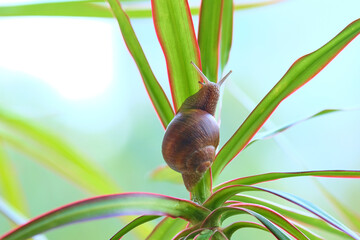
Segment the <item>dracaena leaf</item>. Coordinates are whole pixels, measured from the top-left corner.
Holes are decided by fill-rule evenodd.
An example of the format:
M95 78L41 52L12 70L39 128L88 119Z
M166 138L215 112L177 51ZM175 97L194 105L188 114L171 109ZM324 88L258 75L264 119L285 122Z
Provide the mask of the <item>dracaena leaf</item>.
M125 234L129 232L133 229L142 224L155 219L159 218L161 216L151 215L143 215L145 216L141 216L135 219L129 223L117 232L114 236L109 239L112 240L118 240L122 238Z
M152 232L146 239L147 240L154 240L170 238L174 237L182 230L186 227L187 223L187 222L182 219L178 218L174 219L175 218L166 217L158 224L157 225Z
M220 44L220 59L221 73L224 69L225 65L226 65L229 58L232 43L233 27L233 21L234 7L233 0L224 0L222 15L221 35Z
M146 193L123 193L96 197L87 199L64 206L44 214L38 217L33 219L27 223L0 237L3 240L22 240L51 229L75 222L92 220L100 218L130 215L159 215L184 218L193 223L200 221L210 212L206 209L189 201L156 194Z
M199 67L201 67L199 50L195 34L189 7L186 0L175 1L159 0L152 0L152 9L155 28L159 41L165 56L171 90L175 111L177 111L186 98L195 93L200 89L199 82L201 79L195 68L189 63L192 61Z
M280 80L262 100L251 113L230 139L222 148L217 155L212 167L214 178L218 176L224 167L250 142L253 137L283 100L309 81L316 75L352 41L360 32L360 18L350 24L342 31L325 45L312 53L304 56L297 60Z
M220 37L222 21L222 16L224 0L212 1L214 0L202 0L201 5L201 9L199 19L199 26L198 41L201 55L201 59L202 67L203 72L208 79L213 82L217 82L218 69L219 57Z
M108 0L113 13L118 22L121 31L125 42L138 68L144 83L146 89L148 93L154 107L165 129L174 116L172 108L162 88L156 79L145 56L145 55L137 38L128 17L122 8L118 0Z
M51 1L33 4L18 4L15 6L0 6L0 17L15 16L54 16L77 17L89 17L112 18L113 16L110 9L104 5L98 4L100 2L105 2L105 0L91 1L76 0L74 1ZM150 8L146 6L142 7L135 7L131 6L124 9L127 14L130 18L151 18L152 14ZM266 1L250 4L235 4L235 10L242 10L265 6L279 2L280 1ZM192 7L190 12L194 15L199 14L199 7ZM129 2L142 2L142 0L125 0ZM124 0L120 1L124 3Z
M19 211L26 213L27 211L21 186L19 182L18 177L16 173L16 170L5 152L4 145L3 141L0 141L0 192L2 192L2 196L9 202Z
M342 178L360 178L360 170L324 170L322 171L311 171L289 172L278 172L268 173L250 176L245 177L232 180L219 185L214 189L217 190L226 186L235 185L249 185L261 183L263 182L276 180L285 178L298 177L308 176L317 177Z
M262 199L250 196L242 195L242 194L231 197L231 200L240 202L249 203L255 204L267 207L281 214L287 218L292 220L296 222L298 227L298 223L302 223L329 233L334 234L343 239L348 239L349 236L337 229L328 224L324 221L319 218L313 216L306 212L301 211L297 210Z
M273 194L297 205L317 216L329 224L336 228L345 233L354 239L360 239L360 237L355 233L333 217L324 211L320 208L305 200L291 194L278 191L253 186L243 185L235 185L231 186L228 186L221 189L214 193L204 204L204 206L210 209L214 209L222 205L226 201L234 195L241 192L248 191L261 191Z

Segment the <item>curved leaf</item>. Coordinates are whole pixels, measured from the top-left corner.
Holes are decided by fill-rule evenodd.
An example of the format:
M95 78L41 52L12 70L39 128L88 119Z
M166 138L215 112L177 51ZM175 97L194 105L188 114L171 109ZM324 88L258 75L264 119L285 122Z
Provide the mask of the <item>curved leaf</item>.
M341 111L347 111L344 109L325 109L323 110L318 112L310 116L292 123L278 129L277 130L266 133L259 137L257 137L253 140L246 146L248 146L253 143L259 140L268 139L272 138L281 133L299 124L314 118L324 115Z
M224 69L224 68L228 61L230 53L232 43L233 27L233 21L234 7L233 0L224 0L222 16L221 37L220 44L220 59L221 73Z
M244 221L238 221L240 222L235 222L231 224L223 229L224 234L230 239L233 234L240 229L245 228L254 228L266 231L268 231L267 228L266 228L261 225L257 223Z
M156 32L163 51L165 56L169 79L171 90L175 111L177 111L186 98L195 93L200 89L199 82L201 79L195 68L190 63L192 60L200 69L201 67L199 49L197 43L191 16L189 7L186 0L175 1L161 0L151 0L152 4L153 18Z
M10 6L0 6L0 16L63 16L74 17L104 17L108 18L113 16L107 7L103 5L97 4L87 1L69 1L67 2L53 2L43 3L29 4Z
M188 223L182 219L179 218L175 218L165 217L154 229L151 233L146 239L147 240L156 240L170 238L174 237L178 233L185 228Z
M135 219L125 226L120 230L112 237L111 236L110 240L118 240L120 239L127 233L138 226L149 221L159 218L161 216L151 215L143 215L145 216L141 216Z
M268 192L291 202L307 210L325 221L329 224L342 231L353 238L353 239L360 240L360 236L348 228L340 222L324 211L320 208L308 201L291 194L282 192L281 191L271 190L258 187L254 187L260 190Z
M360 170L324 170L320 171L311 171L289 172L278 172L268 173L250 176L245 177L232 180L219 185L214 189L217 190L226 186L235 185L251 185L269 181L277 180L285 178L300 177L307 176L318 177L341 178L360 178Z
M52 1L40 3L32 4L18 4L15 6L0 6L0 17L17 16L56 16L79 17L89 17L112 18L111 10L105 6L98 4L94 4L94 2L104 2L106 1L85 1L81 0L79 1L58 1L54 2ZM151 18L152 16L151 9L147 7L133 7L129 7L124 9L127 15L131 18ZM260 7L279 2L273 0L271 1L266 1L257 3L247 4L235 4L235 10L244 10L253 8ZM191 15L199 15L199 7L191 7ZM134 2L139 0L128 0ZM125 0L121 0L122 3Z
M338 221L334 218L318 207L309 202L291 194L286 193L274 190L267 189L253 186L241 185L235 185L231 186L228 186L221 189L214 193L204 204L204 206L210 209L214 209L222 205L226 201L234 195L240 192L249 191L262 191L273 194L297 205L312 213L322 219L326 222L355 239L360 239L358 235Z
M13 206L19 211L26 213L27 209L25 203L21 185L17 177L16 171L10 160L5 152L4 146L2 141L0 141L0 191L5 199Z
M1 133L0 138L3 142L23 153L31 157L43 165L50 167L54 170L85 189L96 194L105 194L117 192L119 191L119 187L104 173L100 170L99 166L97 166L73 148L63 140L57 136L43 129L30 121L21 118L2 110L0 113L0 121L1 125L5 126L8 133Z
M206 217L209 211L206 209L189 201L184 200L161 195L146 193L122 193L91 198L70 204L49 212L38 217L8 233L0 237L3 240L21 240L60 226L81 221L87 221L100 218L127 215L160 215L183 218L193 223L200 221Z
M257 213L250 210L247 211L247 212L255 217L268 228L268 229L277 239L282 240L290 240L290 238L285 235L279 228L265 217L260 214ZM280 224L278 219L277 221L273 221L275 222L279 225L283 225L282 226L287 222L285 221L282 222L284 223ZM299 239L308 239L301 236L301 238L296 238ZM281 219L280 221L285 220L287 219L282 218L284 219L279 218ZM289 230L287 230L291 232L293 231ZM295 226L294 228L296 229ZM296 232L295 230L294 232Z
M290 239L277 227L273 223L279 226L287 232L295 237L299 240L304 240L308 239L303 233L299 231L296 227L285 218L272 210L262 206L253 204L248 204L242 203L240 204L234 204L226 207L222 207L218 208L211 213L206 219L204 224L208 224L211 225L216 224L217 221L223 222L226 219L234 215L246 213L254 216L279 239Z
M19 225L24 223L28 220L25 217L7 201L0 196L0 213L4 216L12 223L15 225Z
M222 21L222 16L224 0L219 0L215 1L211 0L202 0L199 18L199 23L198 40L200 51L201 56L202 70L205 75L209 80L213 82L217 82L218 74L220 38L221 29Z
M337 197L330 192L318 181L314 181L316 185L321 192L332 205L336 207L336 209L346 221L349 224L351 224L356 232L360 232L360 216L355 213L352 208L347 208ZM316 180L318 179L313 179Z
M243 10L248 9L261 7L270 5L282 2L285 0L270 0L268 1L262 1L253 3L241 4L236 4L234 8L236 10Z
M174 116L173 111L168 99L160 85L156 79L152 71L143 51L139 42L131 25L129 18L123 10L118 0L107 0L117 20L124 39L125 43L135 62L138 68L149 96L154 107L165 129Z
M281 205L250 196L240 195L234 195L231 199L239 202L250 203L259 205L267 207L281 214L287 218L296 221L296 223L302 223L322 230L329 233L334 234L338 236L342 239L349 239L349 236L337 229L328 224L324 221L316 217L310 216L310 214L286 207L286 206ZM294 224L297 226L299 224Z
M18 210L13 207L8 203L0 196L0 214L2 214L11 222L15 225L19 225L23 224L28 221L27 220ZM38 235L32 238L34 240L47 240L47 238L43 235Z
M203 230L207 229L205 228L201 228L201 223L198 224L190 227L189 227L177 233L176 236L171 240L184 240L184 238L189 237L193 234L195 234L202 231Z
M335 37L321 48L309 54L302 57L295 62L281 79L261 101L238 129L228 142L226 143L217 155L212 167L214 179L218 176L222 170L250 141L277 107L283 100L309 81L318 73L350 43L360 32L360 18L349 25Z

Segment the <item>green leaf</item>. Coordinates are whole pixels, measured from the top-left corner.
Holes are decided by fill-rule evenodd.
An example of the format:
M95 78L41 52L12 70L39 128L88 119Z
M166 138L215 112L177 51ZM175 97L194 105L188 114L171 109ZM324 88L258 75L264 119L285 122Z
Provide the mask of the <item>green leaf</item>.
M202 71L209 80L213 82L217 82L218 73L219 57L220 37L222 21L222 16L224 0L219 0L215 1L211 0L202 0L200 13L199 20L199 24L198 41L201 55Z
M263 191L270 193L282 198L295 204L305 209L314 214L325 221L329 224L340 230L353 238L353 239L360 240L360 236L348 228L340 222L324 211L310 202L294 195L287 193L275 190L271 190L258 187L254 187L256 188Z
M257 137L253 140L246 146L248 146L253 143L260 140L273 138L274 137L283 132L299 124L314 118L332 113L343 111L348 111L348 109L327 109L320 111L310 116L287 125L276 130L268 133L262 134L262 136L258 137Z
M334 218L318 207L309 202L291 194L278 191L253 186L241 185L231 185L233 186L228 186L221 189L214 193L203 205L209 209L214 209L222 205L226 201L233 196L238 193L246 191L262 191L273 194L297 205L317 216L326 222L331 225L355 239L360 239L358 235L338 221Z
M297 228L306 235L309 239L314 240L324 240L324 238L323 238L311 231L305 227L298 224L293 223L296 228Z
M262 1L254 3L239 4L235 4L234 10L246 10L248 9L262 7L279 3L283 2L285 0L272 0L268 1Z
M50 16L87 17L112 17L112 14L106 6L94 3L87 1L72 1L68 2L53 2L45 3L29 4L9 6L0 6L0 16Z
M260 183L270 181L286 178L307 176L318 177L342 178L360 178L360 170L325 170L321 171L311 171L289 172L278 172L268 173L250 176L245 177L232 180L219 185L219 186L215 187L215 191L226 186L235 185L251 185Z
M25 154L31 157L43 165L48 166L54 170L85 189L95 194L102 194L118 192L119 190L118 186L97 166L74 149L59 137L43 129L35 124L4 111L0 111L0 123L6 127L7 133L1 133L0 134L0 139L5 143Z
M181 174L175 171L168 166L167 165L165 166L161 166L154 170L151 175L151 179L154 180L159 181L163 181L178 184L183 184L183 182Z
M17 209L13 206L7 201L0 196L0 213L8 219L9 221L15 225L20 225L26 222L27 220L19 211L18 209Z
M315 181L316 185L320 190L329 202L330 202L335 206L337 211L344 217L346 221L354 227L357 232L360 232L360 217L356 215L356 213L351 209L349 209L342 203L331 193L318 181ZM318 179L313 179L316 180Z
M111 10L105 6L98 4L94 4L97 2L105 2L103 1L65 1L67 2L59 1L50 1L48 2L39 3L33 4L18 4L15 6L0 6L0 17L17 16L54 16L77 17L91 17L108 18L112 18ZM128 9L124 9L127 14L130 18L151 18L152 16L151 9L146 7L134 7L130 6ZM252 8L259 7L278 2L279 1L267 1L258 3L250 4L235 4L235 10L244 10ZM191 14L195 15L199 15L199 7L191 7ZM141 1L143 0L127 0L125 1L134 2ZM124 0L120 1L124 3Z
M27 208L24 199L25 199L23 195L22 188L18 179L16 172L16 170L12 164L5 151L2 140L0 143L0 190L5 199L15 207L19 212L27 213Z
M212 167L214 179L218 176L222 170L250 141L256 133L270 116L280 103L287 97L313 78L318 73L350 43L360 32L360 18L349 25L341 32L324 46L314 52L304 56L296 61L282 78L262 100L247 118L227 143L223 147L217 155Z
M182 219L178 218L173 219L175 218L166 217L158 224L152 232L146 239L147 240L156 240L170 238L174 237L177 234L186 227L187 223L187 222Z
M118 240L124 236L125 234L129 232L133 229L142 224L155 219L159 218L161 216L149 215L143 215L145 216L141 216L135 219L125 226L120 230L112 237L111 236L110 240Z
M319 229L329 233L334 234L338 236L342 239L349 239L349 236L337 229L328 224L322 220L316 217L310 216L308 213L300 211L281 205L255 197L243 195L236 195L230 198L232 200L240 202L249 203L255 204L267 207L281 214L287 218L296 221L296 223L302 223ZM300 225L294 224L298 227Z
M121 7L120 3L116 0L107 0L117 20L124 39L125 43L129 50L139 70L143 80L145 86L154 107L165 129L174 116L174 114L170 104L163 90L154 75L147 60L139 42L131 25L130 21L128 17Z
M205 228L201 228L201 223L198 224L190 227L189 227L177 233L177 235L171 240L183 240L187 238L191 239L191 237L193 237L198 233L204 230L208 230Z
M183 0L179 1L157 0L152 0L152 4L153 18L156 32L163 51L165 56L172 95L175 111L177 111L186 98L195 93L200 89L199 82L201 79L195 68L189 63L192 61L201 69L200 56L193 25L189 7L187 1Z
M233 0L224 0L222 16L221 36L220 47L220 54L221 54L220 58L221 72L223 72L224 68L226 65L228 61L230 53L232 43L233 27L233 21L234 7Z
M0 196L0 214L4 215L9 221L15 225L19 225L23 224L27 222L27 218L24 216L16 209L12 206L5 200ZM32 238L34 240L47 240L47 238L43 235L38 235Z
M274 223L299 240L308 239L298 229L285 218L272 210L262 206L253 204L248 204L243 203L239 204L235 204L225 207L221 207L216 209L209 215L205 221L204 225L207 226L207 225L211 226L215 224L220 221L220 223L232 216L239 214L247 213L255 217L279 239L290 239L278 228L272 223Z
M261 225L257 223L244 221L238 221L240 222L235 222L231 224L223 229L224 234L230 239L233 234L238 230L242 229L243 228L253 228L262 230L267 231L268 231L267 228L266 228Z
M274 235L277 239L282 240L292 240L287 236L274 224L265 217L263 216L262 215L250 210L247 210L249 214L253 215L255 217ZM280 218L280 220L278 219L275 221L274 222L282 226L287 222L282 220L285 220ZM296 238L299 239L306 239L301 236L301 238ZM279 224L279 222L282 222L282 224ZM291 231L290 228L289 231ZM294 232L296 232L295 230Z
M75 222L92 220L100 218L127 215L160 215L183 218L193 223L200 221L208 215L209 211L206 209L189 201L156 194L146 193L124 193L120 194L109 195L91 198L73 203L54 210L44 214L19 227L12 231L3 235L0 239L5 240L22 240L51 229Z
M247 210L248 214L249 213L258 219L276 238L280 240L290 240L290 238L283 233L279 228L265 217L263 216L262 215L250 210ZM278 225L283 226L287 223L285 218L279 218L274 221ZM298 239L308 239L306 238L305 238L299 234L302 237L300 238L295 238ZM290 229L288 231L292 232ZM281 224L278 223L281 222ZM294 232L298 233L295 231L294 231Z

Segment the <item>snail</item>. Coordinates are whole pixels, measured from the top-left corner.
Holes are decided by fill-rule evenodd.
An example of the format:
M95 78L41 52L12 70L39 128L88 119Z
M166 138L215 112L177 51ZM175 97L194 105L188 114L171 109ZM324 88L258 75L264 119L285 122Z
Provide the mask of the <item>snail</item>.
M215 112L220 93L220 87L231 72L231 71L217 83L210 82L197 66L191 62L204 80L204 82L199 82L203 87L196 93L188 97L181 106L173 119L169 124L164 135L162 146L162 153L165 160L169 167L176 171L181 173L183 178L184 184L189 192L201 178L206 171L211 165L215 158L216 149L219 143L219 126L214 117Z

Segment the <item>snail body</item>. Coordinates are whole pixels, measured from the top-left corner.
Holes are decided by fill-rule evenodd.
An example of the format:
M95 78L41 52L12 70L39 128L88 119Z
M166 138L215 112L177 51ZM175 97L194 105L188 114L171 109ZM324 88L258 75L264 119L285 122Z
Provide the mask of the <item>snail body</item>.
M162 154L169 167L176 171L181 173L186 187L190 191L201 178L206 171L211 165L215 158L216 150L219 143L219 126L214 117L215 112L220 93L220 87L226 78L230 73L225 76L219 83L213 83L206 79L206 78L197 67L197 69L202 75L205 81L202 88L196 93L186 99L169 125L166 130L162 145Z

